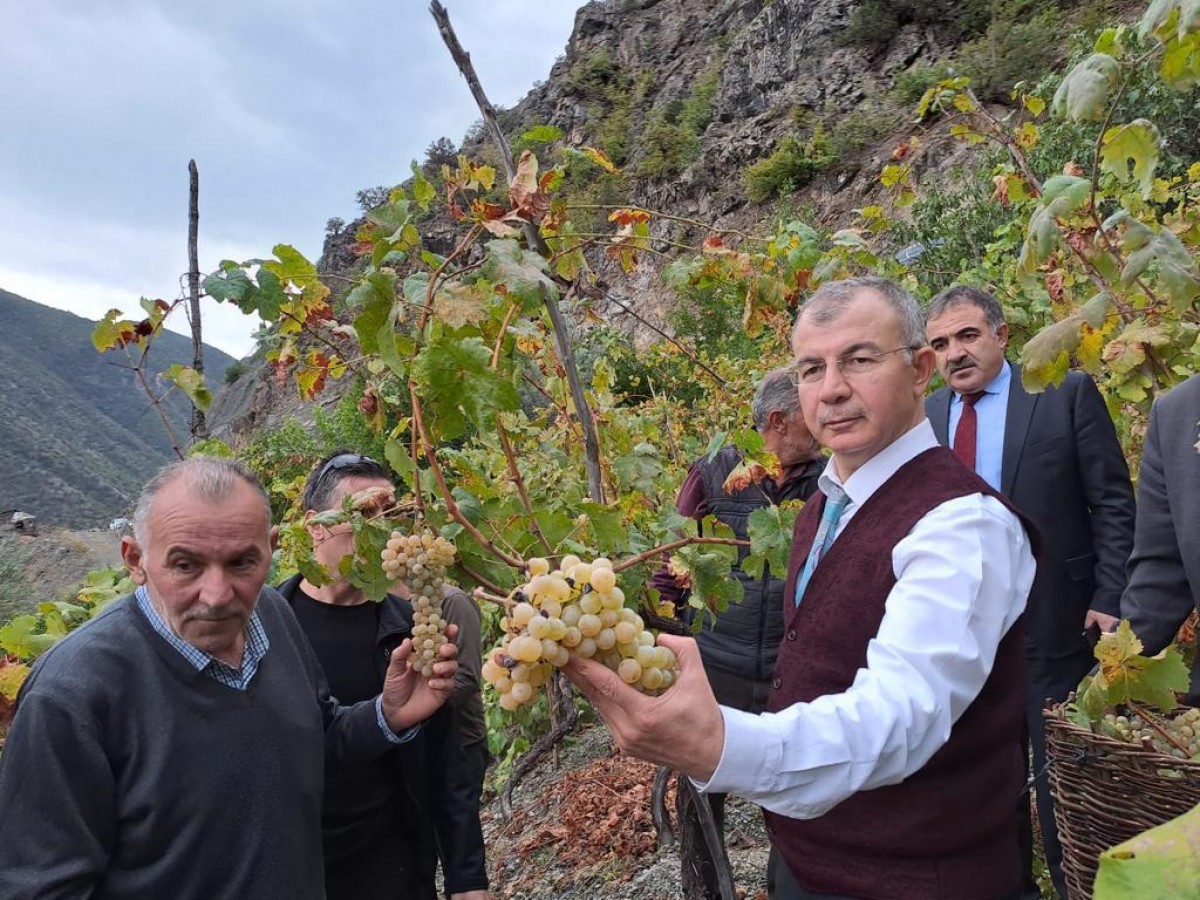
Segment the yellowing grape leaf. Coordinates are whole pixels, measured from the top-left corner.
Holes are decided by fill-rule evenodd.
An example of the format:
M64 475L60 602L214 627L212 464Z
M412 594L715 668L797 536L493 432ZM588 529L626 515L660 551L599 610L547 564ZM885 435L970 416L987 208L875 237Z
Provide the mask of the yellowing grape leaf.
M1176 693L1187 690L1190 680L1189 671L1174 643L1152 658L1141 655L1143 645L1133 632L1128 620L1123 620L1116 631L1101 635L1094 654L1100 666L1082 694L1079 704L1090 712L1119 704L1144 703L1169 713L1177 704Z
M165 372L160 375L162 379L179 387L191 400L196 407L201 410L207 410L211 404L212 396L205 382L203 375L192 368L178 364L174 364Z
M1190 811L1108 850L1101 855L1093 892L1094 900L1150 900L1154 898L1180 898L1200 896L1200 805Z
M1021 355L1023 384L1030 393L1038 393L1048 385L1061 383L1069 367L1070 357L1081 341L1080 326L1083 320L1077 315L1072 315L1045 328L1026 343Z
M459 328L468 323L481 321L487 317L490 291L486 285L478 282L469 285L455 280L441 284L434 298L433 308L434 316L454 328Z
M11 662L0 657L0 696L10 701L15 701L21 686L30 671L28 666L21 663Z
M1120 74L1120 66L1114 58L1104 53L1093 53L1070 71L1057 90L1052 102L1054 114L1074 122L1097 121L1104 118L1110 90L1116 87Z
M1153 187L1154 171L1159 161L1159 134L1155 125L1147 119L1138 119L1127 124L1110 129L1104 134L1100 155L1100 169L1111 173L1122 182L1138 181L1143 196L1148 198Z

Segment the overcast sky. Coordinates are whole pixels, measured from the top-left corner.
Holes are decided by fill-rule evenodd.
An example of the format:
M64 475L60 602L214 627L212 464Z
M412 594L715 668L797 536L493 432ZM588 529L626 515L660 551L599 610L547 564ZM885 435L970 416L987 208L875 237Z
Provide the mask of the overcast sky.
M358 189L403 180L431 142L445 134L457 143L479 115L437 32L424 0L0 0L0 288L97 320L111 307L134 313L138 296L176 298L186 267L188 160L195 157L201 174L200 269L210 272L220 259L266 257L276 243L292 244L315 261L329 217L354 218ZM461 41L469 52L493 103L513 106L566 48L578 0L444 0ZM251 350L255 320L205 299L205 340L239 357ZM168 327L187 332L181 311Z

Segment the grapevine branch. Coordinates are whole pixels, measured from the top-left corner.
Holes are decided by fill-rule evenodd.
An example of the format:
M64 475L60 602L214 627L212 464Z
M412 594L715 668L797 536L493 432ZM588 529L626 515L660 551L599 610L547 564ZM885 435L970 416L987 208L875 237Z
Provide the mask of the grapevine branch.
M623 560L613 566L614 572L620 572L646 561L660 554L672 552L677 549L694 544L714 544L736 546L750 546L750 541L733 538L698 537L688 537L659 546Z
M198 170L194 160L190 160L188 165L189 175L189 221L188 244L189 270L188 274L189 296L188 317L192 336L193 356L193 369L203 377L203 347L200 302L198 251L198 228L199 218L198 203L199 183ZM193 400L190 430L193 441L203 440L209 436L204 412Z
M409 384L414 424L439 493L449 513L480 545L506 564L515 568L524 569L524 563L522 559L510 555L498 547L481 532L462 512L447 485L434 448L426 429L415 382L410 380Z
M552 324L556 349L563 366L583 433L586 466L590 495L595 502L603 503L605 499L598 436L593 418L579 376L568 328L553 291L545 291L544 300ZM509 145L499 125L495 110L488 99L468 54L463 48L454 31L445 8L438 0L433 0L430 10L445 44L465 80L479 108L487 131L500 156L510 186L516 179L516 168ZM549 258L552 253L534 223L524 222L523 231L528 245L542 257ZM566 290L569 298L573 285Z
M656 333L678 349L688 360L711 376L721 387L726 387L726 381L714 370L702 361L691 351L677 340L653 324L608 292L602 292L602 296L616 305L626 313L630 315L640 323Z
M520 780L534 768L541 757L573 730L579 719L579 713L574 700L573 690L568 682L560 692L558 716L554 727L536 741L530 749L516 761L509 779L505 785L500 798L502 813L506 820L513 818L512 794ZM553 678L562 678L562 674L556 671Z
M531 532L545 550L548 555L552 555L554 551L540 527L523 479L520 473L510 440L507 431L501 423L499 413L496 418L496 428L512 481L527 515L527 519Z

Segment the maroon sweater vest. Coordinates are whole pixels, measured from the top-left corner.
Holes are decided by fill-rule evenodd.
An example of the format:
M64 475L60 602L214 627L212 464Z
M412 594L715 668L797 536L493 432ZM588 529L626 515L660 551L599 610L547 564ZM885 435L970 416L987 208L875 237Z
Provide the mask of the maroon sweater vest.
M1018 620L1001 641L992 671L981 692L954 725L947 743L918 771L899 784L859 792L815 820L797 820L767 812L772 840L800 884L809 891L872 900L989 900L1015 895L1019 889L1018 798L1023 785L1023 736L1026 693L1022 620ZM859 509L815 570L799 607L793 605L796 581L815 536L825 498L816 494L797 519L785 596L785 634L779 654L768 709L774 711L849 689L859 669L865 667L868 642L877 634L893 584L892 550L924 515L947 500L975 493L990 495L1013 508L942 446L925 451L903 466Z

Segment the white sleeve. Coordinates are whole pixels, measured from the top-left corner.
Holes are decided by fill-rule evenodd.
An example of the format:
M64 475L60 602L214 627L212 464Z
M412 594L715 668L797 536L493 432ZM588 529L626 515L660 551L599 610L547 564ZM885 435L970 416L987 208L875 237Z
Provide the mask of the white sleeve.
M774 812L797 819L815 818L857 792L899 782L920 769L949 738L951 728L981 691L991 671L1001 639L1023 611L1036 568L1027 537L1018 519L996 499L977 494L945 502L922 518L892 552L896 583L887 599L881 627L868 646L866 667L858 671L849 690L791 706L779 713L756 715L722 707L726 737L719 766L702 790L739 794Z

